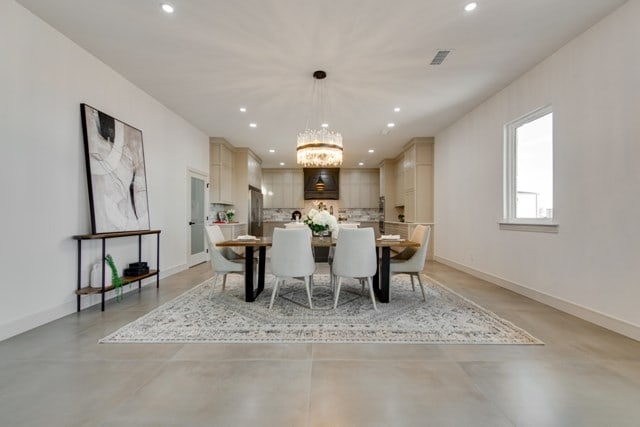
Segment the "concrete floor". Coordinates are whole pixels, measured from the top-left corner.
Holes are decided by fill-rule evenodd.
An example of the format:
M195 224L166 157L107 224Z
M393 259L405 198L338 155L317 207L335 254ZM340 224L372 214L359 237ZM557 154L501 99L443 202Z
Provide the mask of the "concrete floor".
M125 296L121 303L109 303L104 314L96 307L68 316L0 343L0 426L426 426L640 426L640 343L619 335L437 263L430 263L425 271L449 287L532 333L547 344L543 346L494 345L308 344L97 344L97 340L211 276L208 263L162 280L159 292L152 286Z

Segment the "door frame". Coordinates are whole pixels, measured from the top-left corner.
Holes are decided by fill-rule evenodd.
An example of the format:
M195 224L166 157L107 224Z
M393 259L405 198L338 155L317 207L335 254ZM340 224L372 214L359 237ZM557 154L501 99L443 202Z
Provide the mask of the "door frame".
M189 268L198 264L208 261L209 257L206 242L204 246L204 251L195 255L191 255L191 232L189 223L191 220L191 179L192 177L203 180L204 184L204 210L203 214L205 226L207 225L208 217L209 197L209 193L208 189L209 185L209 177L208 173L188 166L186 174L186 188L187 192L186 197L185 221L186 229L186 253L187 267Z

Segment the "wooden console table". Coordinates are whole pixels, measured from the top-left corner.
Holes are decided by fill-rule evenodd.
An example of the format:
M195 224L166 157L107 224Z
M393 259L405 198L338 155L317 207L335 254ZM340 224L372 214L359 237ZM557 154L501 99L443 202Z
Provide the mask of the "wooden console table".
M126 276L122 277L123 285L137 281L139 289L141 288L141 281L148 277L156 276L156 285L159 289L159 275L160 271L159 267L160 253L160 230L143 230L139 231L134 231L92 234L76 235L71 237L77 241L77 288L76 292L77 298L77 311L81 311L81 296L96 294L101 294L101 310L104 311L105 307L105 293L114 289L113 285L106 286L105 281L105 270L106 240L109 239L134 236L138 236L138 262L142 261L142 235L148 235L155 234L157 239L156 256L156 270L150 270L147 274L136 276ZM87 240L97 240L101 240L102 254L102 283L101 287L82 287L81 281L82 251L82 241Z

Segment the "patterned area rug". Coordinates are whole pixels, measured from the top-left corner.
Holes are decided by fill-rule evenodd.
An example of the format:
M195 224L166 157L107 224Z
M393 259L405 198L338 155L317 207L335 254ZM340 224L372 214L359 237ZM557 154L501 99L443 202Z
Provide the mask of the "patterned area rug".
M431 278L423 276L427 301L423 301L419 286L413 292L407 275L393 277L390 304L377 303L378 311L374 312L367 288L361 293L361 286L356 282L343 281L338 308L333 311L333 297L328 282L328 275L314 275L313 310L307 308L307 298L303 282L291 280L282 287L272 310L268 309L274 277L267 276L265 289L253 304L244 302L243 279L237 275L229 275L224 293L219 280L212 298L208 299L212 280L206 281L102 339L99 343L409 343L432 344L543 344L539 340L520 328L452 291Z

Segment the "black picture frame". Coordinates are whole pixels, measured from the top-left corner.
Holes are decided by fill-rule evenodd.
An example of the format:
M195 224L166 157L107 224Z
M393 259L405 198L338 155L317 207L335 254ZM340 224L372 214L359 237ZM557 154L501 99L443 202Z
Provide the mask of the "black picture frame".
M91 219L92 234L96 234L125 231L137 231L150 229L146 172L142 131L88 105L80 104Z

